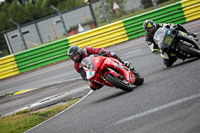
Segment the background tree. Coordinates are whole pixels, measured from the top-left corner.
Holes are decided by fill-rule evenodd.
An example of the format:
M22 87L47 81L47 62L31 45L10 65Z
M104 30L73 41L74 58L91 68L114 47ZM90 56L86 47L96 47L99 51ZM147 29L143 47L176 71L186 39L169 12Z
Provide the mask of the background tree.
M5 0L5 3L13 3L11 2L15 0Z
M7 25L5 24L9 21L8 20L6 13L2 11L1 13L0 11L0 19L1 17L0 22L0 26L1 24L0 29L1 31L6 29Z
M37 13L36 6L32 3L28 1L25 3L25 8L24 6L25 10L25 14L28 21L32 21L37 19Z
M8 9L8 13L9 19L11 19L19 23L21 23L26 22L27 18L23 19L25 18L22 18L23 15L25 11L24 7L18 4L16 0L14 1L13 1L11 5L10 5Z
M0 46L0 50L3 51L4 55L6 55L8 54L8 50L4 36L3 30L4 31L8 29L16 27L16 26L9 22L7 21L10 19L11 19L17 22L17 23L21 25L47 16L53 14L57 13L49 7L51 6L49 5L54 5L56 8L61 9L63 9L60 11L64 11L81 5L84 4L84 0L32 0L32 2L29 2L29 0L6 0L0 4ZM25 4L22 3L26 2L25 3Z

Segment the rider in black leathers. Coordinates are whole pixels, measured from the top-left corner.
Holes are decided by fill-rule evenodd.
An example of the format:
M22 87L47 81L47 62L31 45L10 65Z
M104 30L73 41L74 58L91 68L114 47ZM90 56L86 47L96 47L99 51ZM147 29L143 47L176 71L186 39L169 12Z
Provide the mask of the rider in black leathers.
M149 20L145 20L143 26L144 30L145 28L146 33L145 40L148 45L150 48L152 52L152 53L159 54L160 54L163 59L164 65L165 63L166 67L168 67L172 66L173 63L177 60L176 55L162 52L161 51L158 46L153 39L154 35L154 34L158 28L162 27L164 25L166 26L167 25L171 27L172 26L178 30L182 31L190 35L191 35L196 38L197 36L197 34L195 33L188 32L184 27L179 24L175 24L169 23L170 24L157 23L153 22L155 21Z

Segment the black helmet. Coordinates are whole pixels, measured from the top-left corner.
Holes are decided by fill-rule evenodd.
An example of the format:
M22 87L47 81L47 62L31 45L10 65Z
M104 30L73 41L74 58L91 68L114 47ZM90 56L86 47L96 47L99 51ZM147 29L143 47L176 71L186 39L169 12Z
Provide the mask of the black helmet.
M156 30L156 23L154 21L150 20L145 20L143 24L143 28L144 28L146 32L150 34L155 32Z
M70 58L75 62L79 63L80 61L81 56L82 52L80 48L81 47L76 46L78 45L73 45L75 46L71 46L68 50L68 53L67 53Z

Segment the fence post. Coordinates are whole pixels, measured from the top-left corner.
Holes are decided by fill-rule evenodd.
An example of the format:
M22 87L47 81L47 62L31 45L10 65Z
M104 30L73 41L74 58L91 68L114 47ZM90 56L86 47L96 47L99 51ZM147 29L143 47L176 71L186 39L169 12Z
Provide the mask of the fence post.
M83 1L87 4L88 4L92 17L94 21L95 27L96 29L98 26L97 21L95 15L92 5L92 0L87 0Z
M104 4L104 0L101 0L101 3L105 14L108 25L110 22L111 24L110 20L107 9L106 8Z
M10 22L17 26L18 29L22 40L23 44L25 48L26 51L28 49L26 44L25 41L25 40L22 33L20 25L14 21L10 19L9 18L9 22Z
M68 36L68 34L66 26L62 16L62 14L57 8L52 5L50 7L57 12L60 18L63 25L63 27L65 31L65 35Z
M152 0L152 2L154 6L155 9L158 8L157 0Z

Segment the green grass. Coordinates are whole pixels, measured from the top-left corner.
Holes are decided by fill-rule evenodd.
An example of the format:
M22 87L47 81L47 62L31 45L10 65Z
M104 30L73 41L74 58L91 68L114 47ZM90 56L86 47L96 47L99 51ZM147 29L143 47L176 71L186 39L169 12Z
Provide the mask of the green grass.
M0 133L21 133L31 128L48 119L52 117L70 106L75 103L79 100L80 100L80 98L78 99L67 101L65 105L58 105L41 111L37 111L25 110L18 112L10 116L5 117L0 119Z

